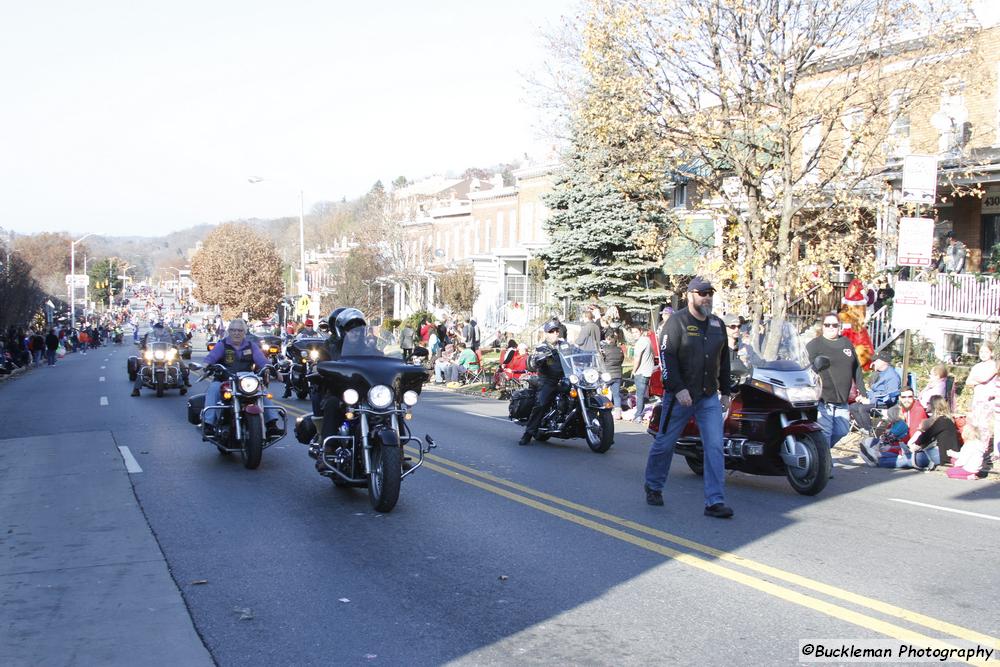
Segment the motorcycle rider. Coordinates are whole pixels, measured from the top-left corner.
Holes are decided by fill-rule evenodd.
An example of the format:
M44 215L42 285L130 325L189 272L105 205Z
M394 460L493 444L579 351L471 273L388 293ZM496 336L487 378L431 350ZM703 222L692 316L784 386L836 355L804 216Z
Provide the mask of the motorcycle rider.
M139 356L140 366L145 365L144 356L140 353L146 350L149 344L158 342L167 343L174 346L172 332L167 329L163 323L158 321L153 325L152 329L142 337ZM189 371L178 353L177 362L180 368L183 383L180 389L180 394L183 395L187 393L187 387L191 386L189 380ZM132 391L131 396L136 397L140 396L140 390L142 386L142 379L141 374L137 372Z
M314 323L312 319L306 319L304 322L302 327L300 327L296 333L296 337L315 337L318 335L316 331L313 327Z
M248 337L248 325L244 320L237 318L229 322L227 334L208 354L204 359L204 365L222 364L231 372L252 371L255 367L258 371L268 365L268 361L259 346ZM281 431L277 424L278 413L269 399L264 398L264 416L268 437L280 435ZM220 402L221 392L221 382L213 381L206 390L205 399L205 406L214 406ZM206 435L211 433L219 418L219 410L210 410L205 413L204 427ZM281 372L276 372L276 380L282 381Z
M525 430L518 443L522 446L529 445L556 395L556 389L559 382L565 375L559 355L560 351L568 351L570 347L562 337L559 320L551 319L543 327L545 342L537 347L530 359L531 365L538 374L539 381L535 399L535 403L525 426Z
M331 361L338 361L341 357L345 333L359 327L367 326L363 313L358 309L350 307L338 307L331 312L327 319L330 335L327 340L327 348L329 352ZM336 423L343 421L343 416L346 411L340 396L325 393L319 388L313 387L311 392L313 415L313 422L318 433L322 434L323 419L328 416Z

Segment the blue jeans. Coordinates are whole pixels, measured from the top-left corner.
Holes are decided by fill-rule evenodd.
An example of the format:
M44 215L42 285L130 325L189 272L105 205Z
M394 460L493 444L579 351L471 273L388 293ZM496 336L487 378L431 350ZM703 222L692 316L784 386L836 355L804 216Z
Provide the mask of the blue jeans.
M828 403L820 400L818 407L818 416L817 421L823 433L827 438L831 448L842 438L848 434L850 427L850 412L846 403L840 404Z
M56 359L57 350L53 349L46 349L46 360L49 365L55 365Z
M638 420L642 418L642 414L645 406L645 401L647 394L647 390L649 383L649 377L636 374L634 374L633 377L636 389L636 398L635 419Z
M706 506L724 502L723 410L717 394L701 397L688 407L681 406L672 393L664 392L658 433L650 449L645 472L645 486L651 490L662 491L670 469L675 445L689 419L694 416L702 439L704 456L704 493Z
M34 365L37 366L41 365L42 354L43 350L34 350L31 352L32 356Z
M218 405L221 399L221 383L217 382L212 382L206 391L205 396L205 407ZM269 399L263 398L265 423L278 419L278 412ZM215 425L218 421L221 414L221 410L209 410L204 415L204 423L210 425Z
M606 385L609 391L610 397L613 403L613 407L619 411L621 408L621 397L620 393L621 387L621 379L611 379Z

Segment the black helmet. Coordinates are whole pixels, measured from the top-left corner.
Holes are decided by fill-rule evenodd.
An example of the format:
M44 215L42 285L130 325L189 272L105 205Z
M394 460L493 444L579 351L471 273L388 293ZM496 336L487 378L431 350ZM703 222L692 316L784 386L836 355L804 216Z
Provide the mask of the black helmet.
M349 331L360 326L367 326L362 312L355 308L345 308L337 315L335 325L333 328L334 335L343 340L344 335Z
M331 312L326 319L327 326L331 336L337 337L336 326L336 322L338 315L346 309L346 307L338 307Z

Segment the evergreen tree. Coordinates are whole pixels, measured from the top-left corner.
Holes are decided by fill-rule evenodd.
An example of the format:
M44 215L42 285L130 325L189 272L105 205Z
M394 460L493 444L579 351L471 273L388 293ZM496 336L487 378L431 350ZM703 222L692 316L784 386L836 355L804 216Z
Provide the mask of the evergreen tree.
M589 151L578 141L552 191L544 199L551 212L545 224L551 243L539 256L544 261L546 277L551 280L556 296L566 296L578 300L597 298L608 305L615 305L632 310L647 309L651 303L663 302L670 294L653 279L660 273L662 262L661 238L667 221L656 200L633 197L626 191L615 167L599 157L608 153L598 150Z

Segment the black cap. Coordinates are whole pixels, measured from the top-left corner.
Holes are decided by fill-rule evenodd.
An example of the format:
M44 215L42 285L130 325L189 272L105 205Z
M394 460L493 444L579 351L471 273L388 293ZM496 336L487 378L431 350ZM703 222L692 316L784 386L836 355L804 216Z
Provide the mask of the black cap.
M153 325L155 329L156 328L163 328L164 326L165 325L161 322L157 322Z
M876 357L877 360L881 360L888 364L892 364L892 358L890 353L886 352L880 352Z
M687 292L713 290L714 288L709 280L700 276L695 276L689 283L687 287Z
M551 320L546 322L543 326L543 332L547 333L560 330L560 323L555 320Z

